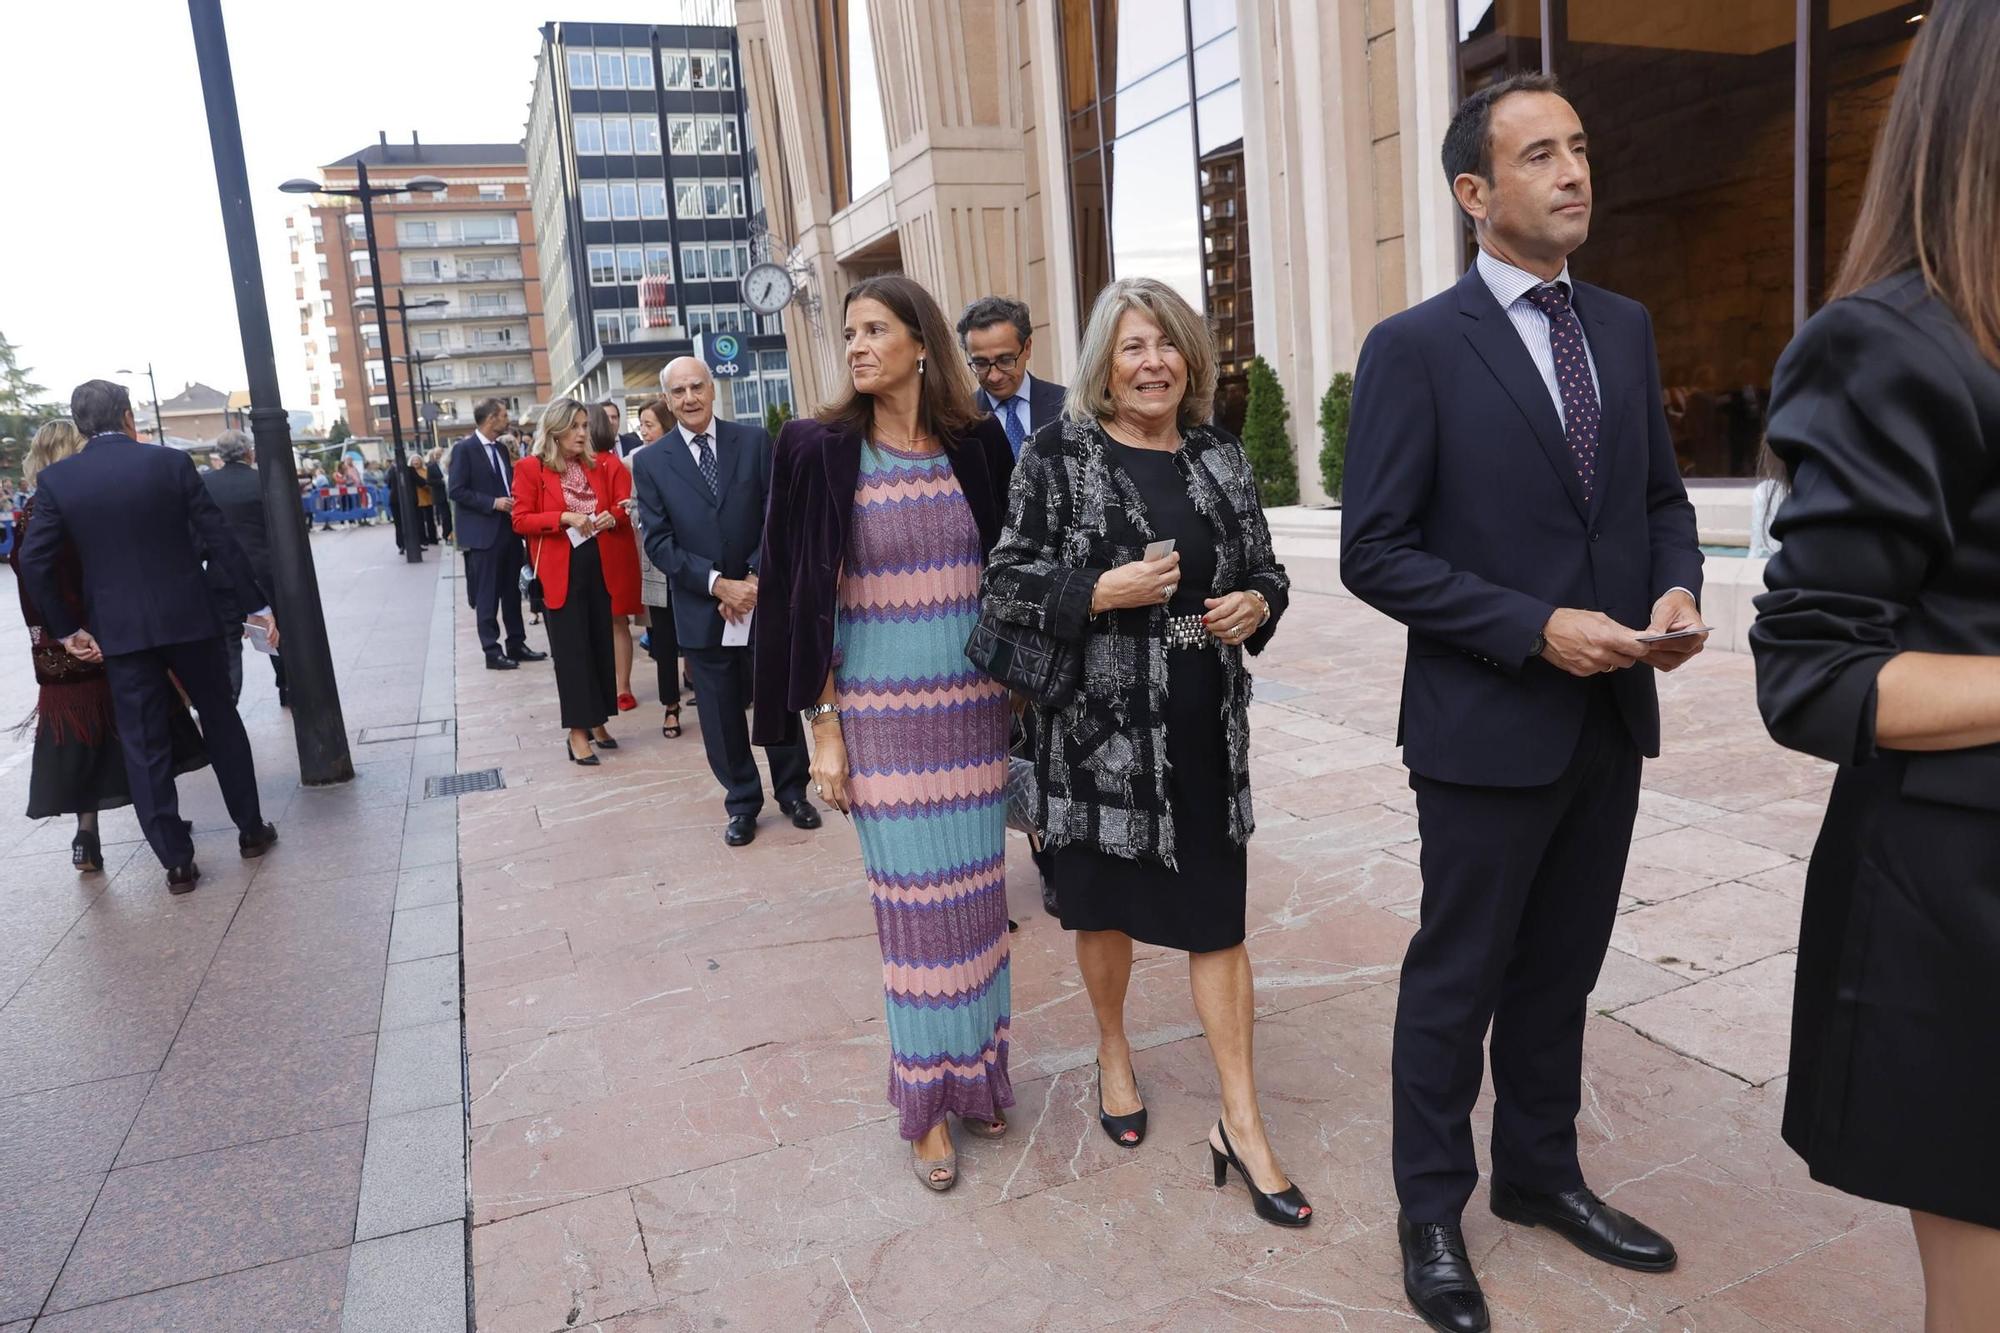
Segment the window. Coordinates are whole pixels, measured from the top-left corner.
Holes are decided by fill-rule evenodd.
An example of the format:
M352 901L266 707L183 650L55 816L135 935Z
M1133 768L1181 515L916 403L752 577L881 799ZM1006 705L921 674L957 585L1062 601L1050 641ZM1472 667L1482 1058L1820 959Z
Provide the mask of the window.
M702 185L698 180L676 180L674 184L675 200L675 211L682 219L704 217Z
M505 197L505 186L496 184L483 184L477 187L479 200L491 202L503 201Z
M594 328L597 342L601 345L620 342L623 336L623 322L618 311L594 311Z
M594 62L590 50L570 50L567 55L569 85L573 89L588 89L596 87Z
M599 51L596 56L597 87L608 89L622 89L625 85L623 55L617 51Z
M405 277L406 281L438 281L443 279L445 275L444 261L434 257L410 258L404 261Z
M327 352L330 357L337 355L339 349L338 332L330 330L327 335Z
M727 53L722 53L717 56L720 75L720 87L724 89L730 89L734 88L732 57Z
M721 118L716 116L700 116L697 122L697 152L704 154L718 154L722 152L722 139Z
M331 298L329 297L322 300L323 316L327 318L331 318L333 314L333 304Z
M617 276L619 283L628 285L637 284L644 276L643 252L640 246L619 246L617 250Z
M744 201L743 186L741 180L732 180L728 186L728 193L730 205L730 216L744 217Z
M709 267L711 276L718 280L732 279L740 276L735 266L735 251L733 246L726 244L710 246Z
M722 130L723 152L730 154L737 154L740 150L737 121L734 116L724 116L722 120Z
M661 139L659 122L656 116L648 115L636 115L631 118L633 151L643 154L658 154L661 149Z
M385 380L384 362L377 360L370 360L365 363L369 385L373 388L383 387Z
M729 216L727 185L722 182L703 182L702 188L703 198L703 210L706 216L721 217Z
M682 247L682 265L685 278L691 282L708 280L707 250L704 246L685 243Z
M328 261L324 258L320 258L318 262L318 273L320 280L325 281L330 280L330 269Z
M603 119L604 149L606 153L628 154L632 149L632 142L629 118L623 116L608 116Z
M625 53L626 73L626 87L636 90L651 90L654 86L652 56L650 50L629 50Z
M656 180L638 181L640 213L642 217L650 219L663 219L667 217L666 190L664 181Z
M714 53L710 52L691 53L689 57L690 84L693 89L716 89L720 86Z
M639 216L636 184L630 181L613 181L609 186L611 215L614 219L625 220L635 219Z
M430 329L416 331L416 341L419 349L428 352L443 350L444 344L444 330Z
M400 242L405 245L417 244L422 245L435 243L438 237L438 225L436 221L404 218L399 218L397 222L397 233Z
M515 220L511 217L485 216L466 218L459 225L463 240L470 243L481 243L516 240L518 236Z
M590 246L587 251L590 284L596 286L614 285L617 279L614 252L613 248L608 246Z
M694 117L677 115L670 117L668 127L669 148L671 153L682 155L692 155L695 151L695 122Z
M699 306L689 306L686 311L689 336L699 333L710 333L714 331L713 311L711 307Z
M312 221L312 232L315 245L324 245L324 228L322 219L315 217Z
M603 143L602 124L600 118L593 116L576 116L573 121L576 152L580 155L596 155L604 152Z
M661 276L672 279L671 245L649 245L644 248L645 269L648 276Z
M685 51L670 51L661 53L665 87L670 90L685 90L689 88L689 57Z
M644 326L644 317L641 311L628 309L622 312L624 341L633 342L639 339L640 332Z
M749 255L749 247L747 243L739 243L735 248L737 264L737 272L739 277L747 274L751 266Z
M761 418L763 410L758 381L753 377L744 376L731 381L735 415L738 420L755 420Z
M718 332L742 332L744 327L743 314L741 307L727 306L717 306L714 311L715 327Z
M588 221L605 221L611 218L610 206L607 186L602 183L584 183L581 192L584 219Z

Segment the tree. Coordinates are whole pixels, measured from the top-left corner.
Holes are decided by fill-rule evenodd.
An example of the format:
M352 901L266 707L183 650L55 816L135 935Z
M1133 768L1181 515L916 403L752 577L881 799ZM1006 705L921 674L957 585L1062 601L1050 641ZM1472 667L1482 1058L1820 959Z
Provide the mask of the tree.
M1345 458L1354 384L1352 373L1340 372L1334 376L1320 403L1319 422L1321 439L1320 468L1324 487L1329 498L1338 502L1344 481Z
M784 423L792 419L794 415L790 403L781 401L773 401L767 406L764 416L764 426L768 433L775 437Z
M1242 439L1258 485L1261 502L1268 507L1297 504L1299 495L1294 452L1286 429L1289 417L1283 389L1270 365L1260 356L1253 358L1247 370L1248 388Z
M30 379L31 368L20 366L17 346L0 333L0 437L13 437L23 450L38 427L61 414L61 407L45 400L46 388Z
M352 432L344 416L336 419L328 431L326 442L331 445L343 444L352 437Z

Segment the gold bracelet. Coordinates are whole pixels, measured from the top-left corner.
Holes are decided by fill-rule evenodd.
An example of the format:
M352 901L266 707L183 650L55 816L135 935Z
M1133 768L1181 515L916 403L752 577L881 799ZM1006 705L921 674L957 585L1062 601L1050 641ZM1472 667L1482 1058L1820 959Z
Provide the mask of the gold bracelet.
M1253 588L1245 590L1247 594L1256 598L1260 605L1262 612L1257 628L1261 628L1270 619L1271 610L1267 597L1260 591Z

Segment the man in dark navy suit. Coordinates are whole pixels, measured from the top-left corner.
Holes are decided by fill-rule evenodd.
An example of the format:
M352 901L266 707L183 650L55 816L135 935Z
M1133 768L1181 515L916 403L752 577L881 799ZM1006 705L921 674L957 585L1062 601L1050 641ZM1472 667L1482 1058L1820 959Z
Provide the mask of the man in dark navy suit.
M246 623L279 640L267 592L225 516L210 496L190 459L178 450L137 442L128 391L114 383L95 379L79 386L72 398L72 417L87 440L84 449L39 474L34 522L19 560L26 591L44 609L48 628L80 660L104 662L136 814L149 843L167 870L170 891L187 893L199 878L189 824L179 816L169 729L176 679L198 713L212 764L245 858L260 856L278 838L276 828L263 820L250 745L231 696L224 626L203 567L204 551L243 600ZM56 561L65 540L72 544L81 565L84 602L91 630L69 622L56 580Z
M447 496L456 509L457 543L464 553L468 599L473 610L488 670L513 670L522 661L542 661L547 654L530 649L526 643L519 578L524 559L522 541L512 528L512 459L499 440L509 427L508 409L500 399L489 397L474 405L475 431L454 444L447 466ZM503 650L501 620L507 631Z
M254 447L249 436L241 430L225 430L216 439L217 465L200 473L200 479L242 545L261 586L268 589L274 585L271 550L266 526L261 481L255 467ZM244 636L242 628L246 614L260 604L257 594L235 589L221 561L211 558L207 563L208 580L225 625L224 642L229 654L229 674L232 700L240 700ZM270 657L281 708L289 705L282 657L273 652Z
M1060 418L1067 387L1031 376L1029 369L1033 346L1031 312L1025 304L1003 296L989 295L969 303L957 323L956 330L979 388L976 395L979 407L998 416L1017 459L1026 438Z
M1677 1262L1672 1243L1588 1191L1575 1148L1586 1006L1609 941L1637 808L1642 757L1659 753L1660 725L1653 672L1675 668L1701 649L1700 636L1650 643L1646 636L1697 627L1702 558L1664 415L1650 317L1641 305L1571 278L1567 258L1587 237L1592 201L1587 139L1573 109L1545 76L1522 75L1475 93L1456 111L1444 144L1445 172L1480 245L1476 263L1453 288L1373 329L1359 359L1344 498L1341 575L1350 591L1409 627L1400 739L1417 799L1424 885L1420 925L1404 960L1393 1052L1394 1162L1406 1295L1433 1328L1469 1333L1489 1327L1483 1296L1466 1255L1459 1217L1478 1180L1469 1117L1479 1091L1488 1023L1495 1088L1490 1207L1504 1219L1550 1227L1592 1256L1629 1269L1663 1272Z
M635 456L634 487L645 533L646 554L670 581L677 641L693 675L697 710L707 759L725 791L726 843L735 848L752 842L764 797L745 714L752 692L751 647L725 642L725 626L744 625L757 608L757 574L772 464L771 440L762 427L714 419L715 384L704 362L683 356L665 366L660 381L678 425ZM808 762L802 739L765 749L780 810L800 829L819 828L822 820L806 795Z

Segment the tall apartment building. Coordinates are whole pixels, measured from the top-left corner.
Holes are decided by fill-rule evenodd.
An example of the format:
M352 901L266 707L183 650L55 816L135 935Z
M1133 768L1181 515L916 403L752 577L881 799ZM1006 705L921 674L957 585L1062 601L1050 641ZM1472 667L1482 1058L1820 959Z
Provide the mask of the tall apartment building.
M342 386L337 365L331 360L332 330L328 317L330 303L324 275L330 271L330 260L324 258L321 224L316 221L309 203L290 212L285 220L289 258L294 284L294 302L298 319L307 392L306 411L311 413L311 430L323 434L344 411L338 394Z
M314 195L307 211L313 249L312 265L297 268L302 337L308 340L308 359L324 371L322 395L356 435L389 435L388 394L396 392L407 438L412 440L411 380L401 319L390 309L388 357L383 356L374 307L357 308L356 301L381 295L388 302L445 302L409 311L409 330L422 370L415 397L437 404L439 438L470 430L475 402L491 395L505 400L517 417L529 414L550 396L549 356L525 153L521 145L390 143L384 134L378 142L322 168L322 181L332 189L356 184L356 163L366 162L372 187L393 186L419 176L440 177L448 187L439 194L401 193L376 199L373 205L382 275L370 270L360 203L338 196ZM321 324L325 345L312 346Z
M665 7L682 22L658 25L552 22L544 26L527 132L536 237L548 306L549 344L556 389L590 398L650 396L668 359L692 352L694 334L730 332L744 339L746 374L728 389L717 410L740 418L760 415L769 402L792 402L789 362L779 318L757 316L745 304L739 281L758 258L762 202L739 82L733 8L725 0L683 0Z

